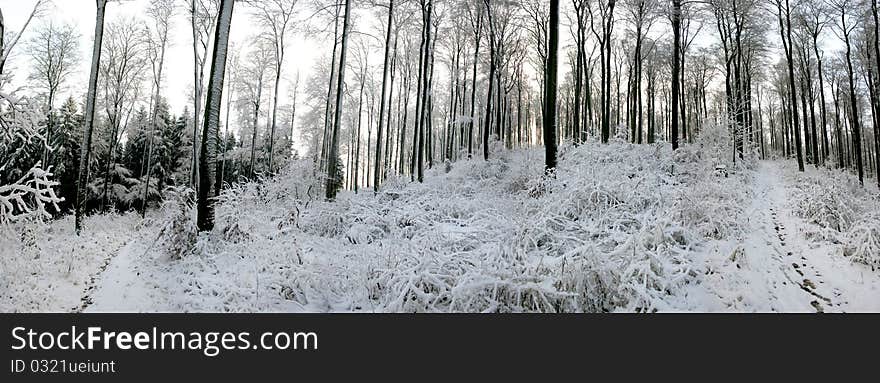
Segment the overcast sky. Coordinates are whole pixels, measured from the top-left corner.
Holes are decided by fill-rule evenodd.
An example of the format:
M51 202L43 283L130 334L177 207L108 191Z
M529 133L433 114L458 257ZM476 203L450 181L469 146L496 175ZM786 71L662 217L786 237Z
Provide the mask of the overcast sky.
M193 67L192 37L185 0L179 0L180 7L175 17L170 34L170 44L166 56L163 84L163 95L168 99L174 113L180 113L186 104L191 106ZM96 9L95 0L52 0L48 13L39 20L34 20L18 44L23 44L32 34L36 26L51 19L55 21L73 24L81 36L80 42L81 64L74 78L69 82L61 100L72 94L76 96L84 94L87 86L95 21ZM292 81L299 69L302 84L320 53L317 44L299 35L291 35L288 40L283 76ZM36 0L0 0L0 6L8 30L18 32L29 15ZM242 2L237 2L231 29L231 43L240 46L258 32L250 17L250 11ZM146 18L145 10L150 0L128 0L123 2L110 2L107 7L105 25L113 20L126 17ZM18 45L8 65L20 70L13 79L16 85L24 85L30 68L30 58L24 54L23 45ZM282 80L281 95L287 94L287 81ZM210 69L209 64L205 71L206 78Z

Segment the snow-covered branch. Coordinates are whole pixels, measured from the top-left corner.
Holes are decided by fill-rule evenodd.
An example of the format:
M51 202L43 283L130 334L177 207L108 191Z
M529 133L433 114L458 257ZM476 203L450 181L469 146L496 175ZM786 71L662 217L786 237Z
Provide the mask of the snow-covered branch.
M57 210L57 203L63 201L63 198L59 198L53 189L58 183L51 180L52 173L47 169L43 170L39 162L22 177L12 184L0 186L0 225L15 221L27 216L35 216L48 219L52 215L46 210L47 206L52 206Z

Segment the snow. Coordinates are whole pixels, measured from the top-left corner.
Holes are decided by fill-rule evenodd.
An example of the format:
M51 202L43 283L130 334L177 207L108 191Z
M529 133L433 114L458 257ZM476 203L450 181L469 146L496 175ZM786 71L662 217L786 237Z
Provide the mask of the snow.
M148 269L142 271L143 267L138 258L143 255L142 248L137 245L141 242L132 242L122 248L96 282L97 287L89 297L90 305L85 308L84 312L128 312L151 311L167 311L162 309L163 299L156 295L162 293L153 282L158 277L155 272Z
M139 233L135 229L140 217L133 214L105 214L107 215L86 217L84 224L89 236L77 237L74 232L74 217L69 215L48 225L32 221L16 223L0 227L0 312L60 312L79 311L84 303L83 299L95 285L93 280L126 242L131 240Z
M844 312L880 310L880 274L865 265L856 263L844 256L839 245L826 242L813 242L804 234L814 229L811 224L796 216L793 209L794 200L789 197L793 187L783 181L794 178L796 171L789 163L768 161L762 163L755 177L754 196L747 214L751 229L742 240L719 243L707 261L711 271L702 278L713 294L689 309L712 311L720 310L774 312Z
M838 175L840 170L810 170L800 175L789 161L726 162L721 138L708 134L697 145L686 145L673 154L666 145L634 145L622 142L563 145L556 179L542 180L543 149L494 150L489 161L465 160L428 170L423 184L392 177L377 194L342 192L334 203L325 201L309 160L295 162L273 179L232 186L221 195L214 232L194 234L192 204L185 191L177 190L163 208L141 221L138 215L89 216L84 238L72 234L72 216L46 225L20 223L5 229L1 311L363 312L601 312L605 311L668 312L827 312L880 311L880 271L870 263L878 256L876 247L860 247L853 243L853 229L876 216L876 188L852 193L852 175ZM843 217L840 230L828 228L830 217ZM851 193L837 199L823 188Z

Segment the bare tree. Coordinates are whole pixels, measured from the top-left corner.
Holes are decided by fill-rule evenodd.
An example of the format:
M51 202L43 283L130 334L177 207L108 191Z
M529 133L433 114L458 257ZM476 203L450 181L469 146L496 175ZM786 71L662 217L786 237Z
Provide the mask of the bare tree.
M389 0L388 11L388 17L386 25L385 49L384 56L382 80L382 86L380 98L380 105L379 118L377 130L376 157L374 175L374 192L378 192L381 174L380 169L382 165L381 156L382 150L383 126L385 119L386 93L386 83L388 76L389 65L391 60L390 54L391 52L391 39L393 26L394 8L394 0Z
M115 152L123 134L126 120L138 97L141 86L144 79L143 71L148 64L146 46L142 38L141 24L131 19L119 19L107 25L107 39L102 48L104 58L100 66L100 74L99 81L102 87L104 107L110 131L110 139L103 183L102 200L102 205L106 210L108 199L108 192L111 180L111 172L114 166Z
M247 178L253 178L255 173L256 153L257 141L259 126L259 119L263 98L263 91L267 88L266 77L269 70L273 70L274 60L273 48L265 39L256 39L249 54L249 60L243 68L240 76L237 76L240 92L253 108L252 131L250 154Z
M610 100L611 90L611 51L614 16L615 0L600 0L595 4L591 4L588 8L590 15L591 29L600 45L600 55L602 60L601 71L602 94L601 140L604 144L608 142L610 135L610 124L611 104ZM673 14L675 14L675 9L679 9L678 14L680 14L680 0L673 0ZM680 32L680 21L677 25L674 17L673 22L674 34ZM677 141L673 141L673 148L677 147ZM678 51L678 44L674 48ZM674 70L675 71L676 64L674 64ZM678 79L674 75L674 80Z
M634 116L630 119L631 131L635 133L634 142L641 144L643 133L642 96L641 85L642 81L643 41L645 36L649 31L658 15L660 3L655 0L626 0L624 5L629 17L630 21L633 25L636 39L634 44L633 61L633 79L631 79L633 99L631 115Z
M50 163L50 156L53 137L53 112L57 93L74 72L80 60L78 43L79 35L72 24L56 24L50 21L36 29L35 34L28 42L28 52L32 59L32 72L29 78L34 81L47 92L47 128L44 137L45 142L42 163L47 167Z
M212 43L213 31L216 23L218 0L189 0L189 8L193 45L194 62L193 125L193 147L191 160L190 185L197 189L198 178L198 160L200 117L204 85L204 72L208 50Z
M285 38L289 32L290 22L294 14L294 9L298 0L270 0L272 1L256 2L252 3L257 10L254 14L254 18L265 30L264 37L270 41L274 48L275 73L273 103L272 101L271 122L269 141L268 173L273 173L274 140L277 122L277 114L280 83L285 51Z
M484 16L479 3L470 1L466 3L469 19L471 23L474 40L473 70L470 103L470 118L468 124L468 158L472 157L474 130L475 112L476 108L475 102L477 83L477 71L479 60L479 56L482 33Z
M150 127L146 163L146 179L144 185L144 192L141 207L141 216L145 216L147 201L148 201L152 166L151 162L153 153L154 137L157 126L157 118L161 97L161 89L165 56L169 38L170 25L175 9L175 0L154 0L148 8L147 13L151 19L147 31L148 54L153 78L153 107L150 113Z
M41 16L46 10L50 0L37 0L34 4L30 13L21 29L17 34L13 35L10 41L6 41L5 29L6 30L2 15L2 11L0 11L0 75L4 72L5 65L10 53L20 39L23 34L27 29L33 19Z
M795 86L794 71L793 45L791 35L791 14L792 12L789 0L772 0L776 7L781 39L785 53L788 72L789 94L790 99L791 131L794 132L797 157L799 170L804 171L803 159L799 119L797 111L797 91Z
M844 60L846 65L848 81L849 104L851 111L850 116L851 122L853 151L855 156L858 175L860 183L864 184L864 174L861 143L861 133L858 104L854 79L855 75L852 62L852 47L851 36L858 25L858 21L860 16L856 2L852 0L829 0L828 3L835 13L835 21L833 31L845 45L845 49Z

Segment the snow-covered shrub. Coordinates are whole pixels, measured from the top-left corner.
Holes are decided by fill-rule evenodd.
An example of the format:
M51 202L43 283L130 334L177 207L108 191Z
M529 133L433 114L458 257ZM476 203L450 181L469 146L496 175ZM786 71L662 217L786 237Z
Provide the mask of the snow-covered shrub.
M837 242L841 241L841 233L848 231L853 224L863 212L864 200L870 198L852 177L835 170L820 169L815 173L799 173L794 175L791 199L793 211L797 216L817 225L818 232L807 234L812 237Z
M855 262L863 263L875 269L880 268L880 214L875 213L862 218L853 225L844 235L844 255L849 256Z
M224 189L218 197L215 206L215 226L223 235L224 239L233 243L240 243L249 240L250 236L246 228L242 228L242 224L241 220L245 215L247 207L243 200L248 196L247 189L252 184L233 184Z
M162 208L165 215L165 219L157 241L168 257L172 259L180 259L191 253L196 242L198 231L196 223L195 200L195 192L192 188L172 186L166 189L167 198L164 202Z
M880 196L861 185L853 175L834 169L822 168L807 172L796 172L791 178L792 184L790 188L793 211L797 216L814 225L805 233L808 238L818 241L828 241L841 245L844 255L851 257L852 261L862 263L875 268L880 265Z

